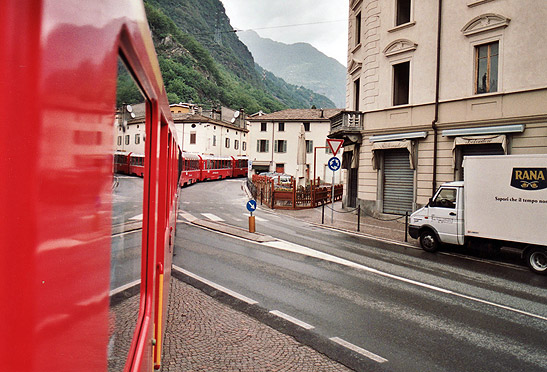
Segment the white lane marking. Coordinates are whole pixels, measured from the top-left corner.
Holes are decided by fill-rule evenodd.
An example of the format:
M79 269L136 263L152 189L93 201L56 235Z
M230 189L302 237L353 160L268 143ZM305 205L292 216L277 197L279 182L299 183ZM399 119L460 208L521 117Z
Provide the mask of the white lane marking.
M258 304L258 302L241 294L238 293L220 285L206 279L175 265L171 266L175 270L185 274L212 287L223 292L228 294L236 298L249 304Z
M338 257L289 242L278 240L279 241L265 242L260 244L277 249L300 254L316 258L372 273L381 276L410 284L420 287L429 289L434 291L452 295L461 298L491 306L510 311L542 320L547 321L547 317L525 311L512 307L496 303L486 300L456 292L447 289L406 278L385 272L363 265Z
M133 220L142 221L143 219L143 214L138 214L140 215L137 215L133 217L129 218L129 220Z
M213 214L209 213L201 213L201 215L202 215L210 220L211 220L215 222L220 222L225 220Z
M388 361L388 360L378 355L368 351L355 345L337 337L333 337L329 339L345 347L362 355L379 363L383 363Z
M112 234L112 237L116 237L123 236L136 233L142 233L142 228L137 229L124 232L116 233L117 234Z
M185 219L190 222L193 222L197 220L198 218L186 212L180 211L179 214L179 216Z
M256 221L263 222L268 222L269 220L259 217L255 215L255 217L254 215ZM250 216L246 213L243 213L243 215L248 216Z
M233 220L239 222L243 221L244 220L234 217L233 216Z
M316 328L315 327L309 324L291 316L280 311L276 310L271 310L270 313L277 316L282 318L290 322L308 330L312 329Z

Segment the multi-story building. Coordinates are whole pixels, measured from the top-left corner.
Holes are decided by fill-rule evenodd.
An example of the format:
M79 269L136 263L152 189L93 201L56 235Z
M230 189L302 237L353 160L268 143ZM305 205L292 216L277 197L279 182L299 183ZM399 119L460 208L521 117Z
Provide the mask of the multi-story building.
M234 119L231 123L211 118L200 114L200 108L193 104L179 104L171 105L171 111L177 132L178 140L182 151L193 153L218 156L247 156L248 131L245 127L245 122L241 115L233 115L233 111L226 114ZM125 105L118 110L117 119L118 124L115 129L116 151L138 154L144 154L145 134L145 107L143 103L133 105Z
M144 154L144 145L146 132L145 129L145 106L144 102L139 104L129 105L124 105L117 110L117 124L115 127L115 133L114 137L116 142L115 147L116 151L129 153Z
M332 182L332 171L328 170L327 162L332 156L326 142L330 127L330 118L342 111L338 109L289 109L269 114L259 115L249 118L249 159L255 172L275 172L288 174L297 177L303 176L305 182L317 177L328 182ZM305 145L305 164L301 164L301 170L297 160L298 150L298 140L302 128L304 129ZM335 182L340 182L340 172L336 172L335 177ZM341 157L339 152L336 156Z
M330 137L344 138L344 164L346 168L344 204L348 206L359 204L370 212L402 214L426 203L441 182L463 179L462 158L469 155L547 153L547 70L545 66L547 51L544 39L547 34L547 3L543 0L514 1L508 0L350 0L348 41L347 110L332 120Z
M189 113L183 114L173 113L173 118L177 132L182 151L186 152L218 156L247 156L248 148L248 131L243 124L241 126L237 125L244 120L237 117L233 123L229 123L201 115L197 113L193 114Z

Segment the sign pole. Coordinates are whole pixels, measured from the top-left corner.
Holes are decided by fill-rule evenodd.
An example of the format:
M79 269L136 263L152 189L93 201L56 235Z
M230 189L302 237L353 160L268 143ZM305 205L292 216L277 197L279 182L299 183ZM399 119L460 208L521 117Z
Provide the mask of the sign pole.
M341 164L339 159L334 156L333 155L328 162L328 166L333 172L332 180L331 197L331 224L333 224L334 207L335 177L335 172L339 169L340 169Z
M333 225L334 206L334 191L335 175L335 171L333 170L332 182L331 197L331 225Z

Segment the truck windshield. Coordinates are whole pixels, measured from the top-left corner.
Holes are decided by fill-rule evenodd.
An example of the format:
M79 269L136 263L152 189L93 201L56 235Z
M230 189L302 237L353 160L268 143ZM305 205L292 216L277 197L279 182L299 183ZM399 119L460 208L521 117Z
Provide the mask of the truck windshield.
M450 208L454 209L456 200L456 189L444 188L440 190L440 191L430 205L432 207Z

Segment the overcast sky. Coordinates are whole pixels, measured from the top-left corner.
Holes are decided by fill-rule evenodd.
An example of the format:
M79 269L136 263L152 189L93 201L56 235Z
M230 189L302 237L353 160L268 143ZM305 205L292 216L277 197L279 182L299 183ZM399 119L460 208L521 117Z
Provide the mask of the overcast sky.
M246 30L250 29L254 30L262 37L289 44L300 42L307 42L325 54L336 59L346 67L347 61L347 40L348 0L221 0L224 5L232 26L236 29ZM298 25L300 26L284 27L291 25Z

